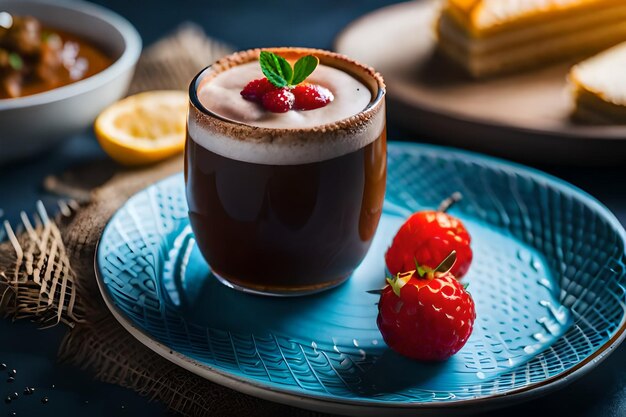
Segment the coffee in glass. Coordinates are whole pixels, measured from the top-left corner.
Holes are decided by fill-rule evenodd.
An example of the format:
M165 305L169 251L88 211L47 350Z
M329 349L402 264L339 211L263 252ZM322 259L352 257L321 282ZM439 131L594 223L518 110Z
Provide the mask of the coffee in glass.
M311 293L336 286L346 280L364 257L372 241L382 210L386 177L385 90L382 78L371 69L335 53L302 48L277 48L269 50L292 63L304 55L315 55L321 63L306 81L328 88L334 98L329 105L314 110L271 113L257 103L242 99L240 92L249 81L264 77L258 62L260 50L249 50L226 57L201 72L191 83L187 141L185 153L185 175L190 220L198 247L218 279L232 287L251 292L274 295L294 295Z

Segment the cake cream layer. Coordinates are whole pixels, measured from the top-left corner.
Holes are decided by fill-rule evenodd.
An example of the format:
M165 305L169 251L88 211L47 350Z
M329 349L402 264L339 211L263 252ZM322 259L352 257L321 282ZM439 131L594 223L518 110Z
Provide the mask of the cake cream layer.
M539 9L535 11L534 19L525 19L526 26L511 23L507 28L504 19L497 25L498 31L483 32L477 37L473 31L459 24L459 19L451 14L449 5L445 7L437 25L440 48L448 55L467 69L470 74L479 77L506 72L512 72L560 61L567 58L579 56L583 57L614 45L626 39L626 1L619 4L604 2L594 2L594 8L588 5L587 8L577 7L579 13L563 12L561 16L552 11L544 11L546 19L538 20ZM498 0L504 3L524 3L505 0Z
M626 15L622 20L616 23L598 27L594 26L552 37L531 39L526 42L518 42L508 45L502 42L492 42L498 44L498 48L488 52L475 52L482 47L473 44L453 28L445 29L447 22L443 20L439 22L439 46L448 55L469 71L473 76L480 77L507 72L513 72L535 67L577 56L584 57L612 46L626 39Z
M573 67L569 75L569 80L576 99L577 113L582 115L590 113L615 122L626 123L626 43L622 43L587 60Z
M539 24L531 25L501 32L488 37L474 38L469 36L449 15L442 14L438 29L440 36L445 37L448 42L458 44L460 48L468 51L473 54L487 54L495 51L499 51L514 47L527 45L536 41L551 41L558 42L564 38L579 36L578 41L584 43L581 33L596 30L603 30L612 31L626 20L626 0L620 5L597 11L587 15L576 15L566 19L557 19Z
M447 0L444 5L444 13L454 19L460 27L464 29L471 37L477 38L490 36L496 33L526 28L547 23L556 24L561 20L566 20L581 16L591 16L596 13L611 9L624 4L624 0Z

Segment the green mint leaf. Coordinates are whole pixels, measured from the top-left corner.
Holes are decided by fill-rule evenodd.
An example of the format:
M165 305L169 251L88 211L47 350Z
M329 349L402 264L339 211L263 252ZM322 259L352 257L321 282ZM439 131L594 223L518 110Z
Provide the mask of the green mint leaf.
M293 73L293 77L291 81L291 85L296 85L304 81L315 69L319 63L319 59L312 55L307 55L302 57L295 63Z
M288 62L283 58L269 51L261 51L259 59L260 65L263 73L270 82L277 87L281 88L287 86L290 82L293 76L293 72Z
M293 71L291 66L288 61L284 58L278 55L274 54L274 58L278 66L281 76L286 80L288 85L292 84L293 75Z
M16 53L12 52L8 54L8 60L10 67L16 71L20 71L23 67L24 64L22 59L20 55Z

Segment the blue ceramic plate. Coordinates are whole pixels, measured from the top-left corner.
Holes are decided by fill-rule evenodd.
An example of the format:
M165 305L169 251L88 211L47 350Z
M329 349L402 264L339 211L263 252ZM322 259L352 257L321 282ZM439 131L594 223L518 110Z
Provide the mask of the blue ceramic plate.
M611 213L594 199L572 186L537 171L474 154L439 147L398 143L389 145L389 181L384 214L369 254L345 285L314 296L285 299L267 298L237 292L217 282L201 257L188 222L182 173L169 178L136 194L114 215L102 235L96 258L98 277L104 298L119 321L144 344L171 361L210 380L259 397L321 411L360 415L398 415L415 413L434 414L472 407L491 407L525 399L563 385L591 369L624 338L626 326L625 232ZM407 360L387 348L376 326L378 296L366 293L383 285L385 272L383 255L399 226L411 212L432 207L456 190L466 196L451 212L463 219L473 238L474 262L466 279L478 309L475 330L466 346L453 358L441 364L425 364Z

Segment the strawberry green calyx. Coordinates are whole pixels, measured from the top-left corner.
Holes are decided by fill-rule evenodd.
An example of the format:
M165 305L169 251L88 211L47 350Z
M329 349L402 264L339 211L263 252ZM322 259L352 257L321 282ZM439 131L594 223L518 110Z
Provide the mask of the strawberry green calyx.
M387 276L386 280L392 289L396 296L400 297L401 288L405 286L409 280L413 277L416 271L411 271L403 273L399 273L393 278Z
M450 271L456 262L457 258L457 255L455 249L435 268L434 273L444 274Z
M438 276L449 272L452 268L456 262L457 258L456 251L453 250L437 267L433 269L428 267L419 265L417 259L414 258L416 268L419 278L423 278L431 280Z
M275 86L279 88L296 86L304 81L315 69L319 63L319 59L312 55L307 55L302 57L294 64L293 68L287 60L279 55L273 53L269 51L261 51L259 58L261 69L266 78Z
M414 257L415 268L419 278L433 279L434 277L434 271L433 269L426 266L424 266L420 265L416 258Z

